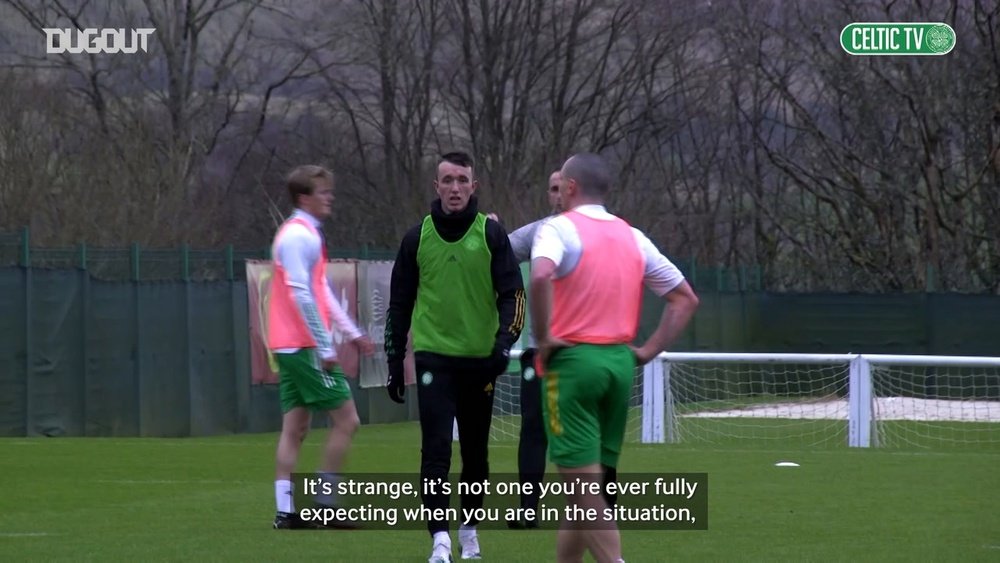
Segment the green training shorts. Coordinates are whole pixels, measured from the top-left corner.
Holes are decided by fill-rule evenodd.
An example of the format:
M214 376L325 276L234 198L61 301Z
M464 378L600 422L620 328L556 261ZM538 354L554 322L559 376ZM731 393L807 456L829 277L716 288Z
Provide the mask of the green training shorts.
M323 369L321 359L314 348L304 348L294 353L276 353L275 356L279 370L279 392L282 412L286 413L297 407L304 407L314 410L330 411L338 408L352 397L349 385L344 374L339 365L328 371Z
M617 467L624 436L636 363L631 349L625 345L599 345L579 344L558 351L550 358L542 380L542 401L550 460L557 465L572 468L598 463L611 467Z

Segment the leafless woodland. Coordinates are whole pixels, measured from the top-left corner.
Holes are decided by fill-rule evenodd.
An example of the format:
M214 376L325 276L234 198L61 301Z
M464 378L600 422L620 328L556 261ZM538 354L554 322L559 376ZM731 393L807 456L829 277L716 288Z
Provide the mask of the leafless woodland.
M53 246L85 242L102 245L265 247L288 205L280 180L291 165L324 163L337 173L337 211L327 231L332 246L394 248L404 230L427 212L435 157L458 148L476 155L482 207L497 211L511 228L545 214L546 175L574 151L600 151L612 162L619 178L609 207L641 228L670 256L709 265L760 265L765 287L777 291L922 291L932 275L938 290L1000 293L1000 2L983 0L837 1L472 0L230 1L220 0L0 0L0 232L30 225L35 243ZM856 21L944 21L956 29L957 45L950 54L932 57L852 57L838 45L842 26ZM44 27L155 27L147 54L45 54Z

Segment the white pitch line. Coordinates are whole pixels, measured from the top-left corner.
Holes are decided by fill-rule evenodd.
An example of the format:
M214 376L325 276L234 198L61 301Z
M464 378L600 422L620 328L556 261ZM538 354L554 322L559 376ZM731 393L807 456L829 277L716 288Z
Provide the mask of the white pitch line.
M249 484L255 482L240 480L161 480L155 479L139 480L120 479L122 480L98 480L92 481L97 483L116 484L130 484L141 485L164 484Z
M1000 456L1000 451L972 451L966 450L944 451L900 451L887 448L851 448L845 447L841 449L811 449L807 446L781 449L769 448L752 449L744 448L721 448L688 446L681 444L627 442L626 445L646 449L669 446L671 452L688 453L735 453L768 454L788 454L792 451L796 454L821 455L834 455L841 456L846 453L851 454L855 452L894 456L930 456L951 457L970 456L981 457L985 456L992 457Z
M95 438L95 440L102 440L102 442L94 445L109 445L114 447L127 446L158 447L216 446L251 447L261 447L265 446L273 449L271 444L267 444L243 442L200 442L196 441L156 442L157 438L132 438L127 441L106 441L102 438ZM55 441L51 440L17 441L7 441L0 439L0 447L7 446L33 446L50 445Z
M39 537L53 535L46 532L0 532L0 537Z

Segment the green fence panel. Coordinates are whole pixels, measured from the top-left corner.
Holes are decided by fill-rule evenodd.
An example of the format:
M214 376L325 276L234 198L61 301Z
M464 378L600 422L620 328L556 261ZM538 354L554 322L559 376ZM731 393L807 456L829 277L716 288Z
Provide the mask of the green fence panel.
M29 387L27 432L29 436L78 436L83 434L85 374L81 373L83 363L83 344L80 335L83 319L83 311L80 278L74 270L56 270L32 269L30 340L32 347L28 381Z
M139 344L136 317L135 288L131 282L90 280L89 294L91 301L86 329L86 401L85 428L87 436L138 436L139 432L138 369Z
M986 295L936 294L927 294L928 305L924 321L929 342L928 353L939 355L974 355L995 356L1000 355L1000 297Z
M911 354L926 353L928 342L924 320L925 310L925 296L920 294L852 295L824 294L778 294L764 293L753 295L756 322L749 325L750 349L772 352L823 353L862 353Z
M243 431L248 428L249 422L251 376L249 338L249 320L247 286L245 282L229 282L230 292L230 313L232 320L232 325L230 331L234 353L234 362L230 375L233 393L236 398L236 405L234 427L237 431Z
M237 396L233 380L234 358L231 303L229 283L189 283L188 288L188 311L189 317L187 333L190 372L191 435L211 435L236 432Z
M250 403L248 411L248 423L245 431L254 433L265 432L271 432L281 428L281 415L278 386L273 384L253 385L250 390ZM247 379L249 380L249 373Z
M0 295L4 296L0 301L0 372L0 436L26 436L27 407L26 396L28 387L26 383L27 365L27 318L28 310L25 278L27 274L26 270L21 268L0 268Z
M188 331L185 309L185 287L183 283L173 282L143 282L136 285L138 296L138 323L139 355L138 378L139 383L138 398L141 418L140 436L189 436L191 431L190 370L187 354L187 339Z

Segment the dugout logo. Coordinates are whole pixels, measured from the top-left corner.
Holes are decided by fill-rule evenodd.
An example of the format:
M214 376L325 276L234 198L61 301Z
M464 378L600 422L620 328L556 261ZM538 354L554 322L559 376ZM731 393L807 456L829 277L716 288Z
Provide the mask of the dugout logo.
M103 53L110 54L122 53L127 54L133 54L139 51L148 52L148 37L155 32L155 28L141 28L127 30L123 28L107 28L101 29L93 28L81 29L42 28L46 35L46 54L59 54L63 53L78 54L84 53L91 54Z

